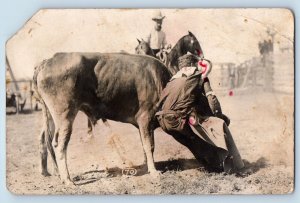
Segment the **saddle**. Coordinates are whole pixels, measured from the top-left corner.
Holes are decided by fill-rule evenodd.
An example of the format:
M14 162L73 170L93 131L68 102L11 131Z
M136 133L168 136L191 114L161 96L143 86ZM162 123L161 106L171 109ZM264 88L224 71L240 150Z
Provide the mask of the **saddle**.
M163 63L166 65L167 61L167 57L170 51L170 49L162 49L156 54L156 58L157 58Z

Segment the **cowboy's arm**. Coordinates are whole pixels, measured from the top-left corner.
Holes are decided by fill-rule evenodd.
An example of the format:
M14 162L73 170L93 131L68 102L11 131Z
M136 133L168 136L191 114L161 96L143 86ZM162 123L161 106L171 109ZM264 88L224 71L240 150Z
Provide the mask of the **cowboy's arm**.
M212 68L212 63L208 60L203 60L198 63L198 67L201 67L202 69L202 74L201 76L203 80L203 83L198 85L202 85L201 90L202 88L203 93L206 97L208 101L209 105L210 108L214 116L220 117L222 115L222 111L220 103L217 98L211 87L210 82L208 78L208 74L209 74Z
M163 49L166 48L167 42L165 33L163 33L162 40L161 48Z
M206 77L203 82L203 90L205 95L206 95L209 105L210 108L214 116L218 117L224 120L227 125L229 126L230 122L230 119L225 115L222 112L221 106L219 101L217 97L213 91L210 84L209 79Z
M170 43L169 45L166 37L166 35L164 35L163 44L163 48L167 50L172 48L172 46Z
M211 87L209 79L206 77L203 82L203 87L204 93L208 100L210 108L215 116L222 114L222 111L220 103L217 98Z

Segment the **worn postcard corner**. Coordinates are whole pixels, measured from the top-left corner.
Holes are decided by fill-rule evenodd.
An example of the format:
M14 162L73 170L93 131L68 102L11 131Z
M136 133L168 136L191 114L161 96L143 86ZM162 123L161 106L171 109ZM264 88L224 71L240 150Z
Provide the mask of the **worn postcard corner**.
M8 190L15 194L152 194L288 194L294 191L294 15L289 9L259 8L254 9L43 9L36 13L6 44L6 155L7 161L6 178Z

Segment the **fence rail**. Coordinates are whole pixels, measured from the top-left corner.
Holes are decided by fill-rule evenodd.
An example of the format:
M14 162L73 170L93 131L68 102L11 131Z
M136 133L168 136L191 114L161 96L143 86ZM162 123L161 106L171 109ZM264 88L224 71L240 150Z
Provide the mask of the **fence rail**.
M288 93L294 93L294 58L293 53L289 52L275 53L271 52L271 53L266 54L259 57L254 57L240 64L228 63L218 63L214 64L214 67L211 75L213 87L218 91L223 90L241 89L254 88L261 88L265 91L270 91Z

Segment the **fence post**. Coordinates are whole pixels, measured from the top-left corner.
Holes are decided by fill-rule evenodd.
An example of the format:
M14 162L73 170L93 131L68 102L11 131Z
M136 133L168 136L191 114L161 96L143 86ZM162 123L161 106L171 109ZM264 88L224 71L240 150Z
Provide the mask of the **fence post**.
M16 113L18 116L19 112L19 102L20 104L19 99L19 95L16 95L15 100L16 98Z
M263 64L265 72L264 77L265 75L264 82L265 82L264 87L265 91L272 91L273 89L273 72L274 74L273 65L273 54L271 53L267 53L263 55Z
M30 104L31 112L33 110L32 99L33 94L32 89L32 82L30 79L30 86L29 84L30 88Z

